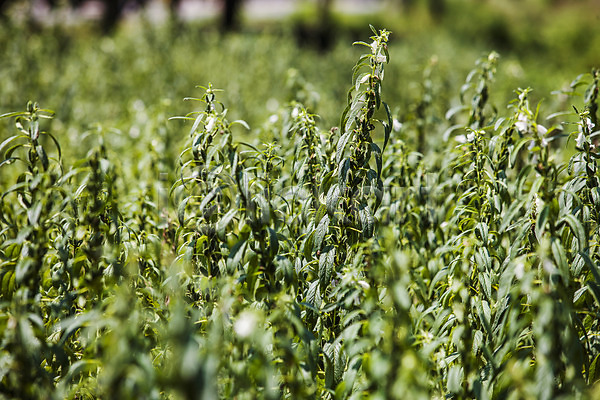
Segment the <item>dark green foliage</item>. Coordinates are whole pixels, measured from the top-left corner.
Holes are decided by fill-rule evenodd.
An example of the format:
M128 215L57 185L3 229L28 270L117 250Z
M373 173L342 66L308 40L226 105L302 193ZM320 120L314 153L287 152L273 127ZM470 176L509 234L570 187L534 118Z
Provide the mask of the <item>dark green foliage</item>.
M600 200L597 143L598 71L577 78L568 99L575 103L576 88L584 85L583 106L550 115L555 124L546 128L539 109L530 105L530 89L519 89L505 113L491 102L498 55L494 52L478 61L458 95L462 103L440 116L432 106L431 69L424 74L425 88L412 119L403 126L384 100L383 79L388 60L388 31L374 29L370 42L357 42L366 52L358 60L339 127L324 131L318 124L308 85L292 75L290 101L279 108L258 133L265 143L244 143L233 136L249 128L244 121L230 121L219 91L209 84L193 102L200 108L180 118L188 122L177 166L169 165L173 137L158 123L142 143L149 150L134 161L111 151L112 133L92 128L83 140L93 143L86 157L67 166L61 157L60 132L48 132L45 123L53 114L29 102L25 111L2 115L13 120L17 131L6 132L0 148L0 342L0 396L7 398L146 398L151 399L270 398L536 398L549 399L593 396L590 388L600 380L600 259L599 252ZM437 151L427 151L426 135L437 135Z

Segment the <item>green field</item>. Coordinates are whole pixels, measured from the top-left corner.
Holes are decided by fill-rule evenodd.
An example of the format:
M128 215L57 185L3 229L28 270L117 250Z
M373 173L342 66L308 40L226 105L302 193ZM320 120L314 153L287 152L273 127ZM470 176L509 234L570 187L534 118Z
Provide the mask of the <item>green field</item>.
M222 33L214 21L152 23L143 13L124 19L112 33L102 33L91 23L59 24L26 18L11 8L0 24L0 357L0 399L253 399L257 398L406 399L592 399L600 397L600 176L598 169L598 93L600 85L600 8L592 1L570 2L531 0L521 2L415 1L412 7L389 2L384 12L356 16L338 9L325 19L306 1L295 14L276 20L243 20L240 30ZM327 24L328 46L315 46L305 35Z

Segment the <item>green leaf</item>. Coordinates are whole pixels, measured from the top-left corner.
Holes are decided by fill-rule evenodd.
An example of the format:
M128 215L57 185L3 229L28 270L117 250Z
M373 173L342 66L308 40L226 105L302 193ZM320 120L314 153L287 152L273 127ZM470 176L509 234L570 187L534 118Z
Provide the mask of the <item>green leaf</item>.
M589 374L588 381L591 385L591 383L596 383L600 378L600 354L597 354L590 366L589 370Z
M216 196L221 190L221 188L217 186L212 189L202 200L199 206L198 205L199 212L200 214L204 213L206 207Z
M261 212L261 217L260 221L263 226L264 226L268 225L271 219L271 207L269 203L265 197L260 194L259 194L255 196L255 198L258 202L260 206Z
M394 302L399 312L400 310L407 311L410 309L412 302L410 295L405 285L401 281L397 281L392 284L391 289L392 294Z
M389 106L386 102L382 102L388 119L387 123L384 124L384 142L383 144L382 151L384 151L388 143L391 133L393 126L393 121Z
M361 205L359 209L359 216L362 230L362 234L364 238L369 238L373 236L374 228L374 218L368 205Z
M9 165L13 162L19 159L17 158L8 158L0 162L0 167L4 166L5 165Z
M588 238L585 233L585 229L582 223L576 218L571 214L567 214L561 218L558 223L559 225L565 222L569 225L574 236L577 238L579 247L579 252L585 252L588 248Z
M183 226L185 225L185 212L186 206L191 197L191 196L182 200L178 207L178 220L180 225Z
M249 189L249 181L248 174L243 170L240 171L239 184L239 188L242 195L246 201L250 201L251 197Z
M244 255L247 243L247 240L240 240L232 247L229 253L227 260L227 268L230 273L236 270L239 266Z
M574 305L578 302L582 295L590 289L588 286L584 286L580 288L573 294L573 301L572 301Z
M3 154L6 148L15 140L19 138L23 137L23 135L15 135L13 136L12 136L3 141L0 145L0 154Z
M355 90L358 91L360 87L361 84L371 76L371 74L367 72L361 74L356 78L355 83Z
M90 321L96 321L103 317L98 312L91 310L82 314L69 317L62 320L55 325L55 329L59 329L61 333L59 344L61 346L65 346L69 338L73 336L79 329L88 325Z
M379 36L379 35L377 31L374 27L373 25L369 24L369 26L371 30L375 36Z
M31 121L30 130L30 135L31 139L35 141L36 140L38 139L40 134L39 127L39 120L35 119L36 120Z
M326 205L327 211L331 217L332 217L337 209L340 193L339 185L335 184L331 186L327 195L326 201Z
M596 281L596 283L600 285L600 270L596 263L594 263L588 254L584 252L579 252L578 254L580 255L590 270ZM599 299L600 301L600 296Z
M319 192L323 194L328 193L328 192L330 188L335 182L335 178L334 171L328 171L322 178L321 184L320 184L319 188Z
M342 129L346 126L348 111L349 113L351 105L352 104L348 103L343 112L340 121L340 128ZM349 91L347 96L348 98L349 103L350 102L352 97L352 93L354 89L354 87L352 87Z
M480 304L481 304L481 313L480 315L482 323L489 335L492 337L493 333L490 323L491 325L491 310L489 304L487 300L482 300Z
M444 142L447 142L449 139L451 134L455 131L459 129L463 129L464 127L464 125L460 124L455 124L446 129L442 135L442 138Z
M597 283L590 281L588 282L588 286L592 294L592 295L596 301L596 305L599 306L600 306L600 285L597 284Z
M340 137L337 144L336 157L336 163L339 164L344 154L346 146L353 133L352 131L347 131Z
M195 120L189 133L190 136L193 137L199 125L202 121L206 115L207 114L201 113L199 113Z
M28 221L31 226L37 226L39 222L39 218L41 214L42 208L43 205L41 201L38 201L27 211Z
M48 158L44 149L41 145L37 145L35 148L43 167L45 171L47 170L49 166L49 162Z
M478 248L474 256L477 266L484 271L491 271L492 269L492 265L491 260L488 249L484 247L480 247L482 248Z
M315 231L314 245L316 249L320 249L322 245L323 241L327 234L329 230L329 224L330 220L328 215L326 213L320 221Z
M529 137L522 137L517 143L510 151L509 161L509 165L512 169L514 167L518 156L522 147L530 143L532 139Z
M320 309L322 300L321 301L320 286L320 281L316 280L309 283L309 285L306 297L306 302L316 309Z
M327 208L325 205L321 204L314 214L314 221L316 222L320 222L324 215L325 216L327 213Z
M305 259L309 261L312 260L312 253L314 246L315 229L310 234L306 235L302 245L302 249L303 253Z
M445 117L446 120L450 120L452 118L458 113L469 110L469 107L466 105L461 105L463 104L456 106L455 106L451 108L446 112ZM455 125L456 129L457 128L463 125Z
M462 391L463 369L459 366L455 365L450 367L448 371L447 382L447 388L448 392L457 394Z
M31 113L24 111L20 111L22 112L13 112L7 113L0 115L0 118L6 118L22 116L28 115Z
M268 228L269 236L269 246L270 254L271 258L273 258L278 254L279 248L279 243L278 239L277 234L272 228Z
M476 225L475 230L483 244L487 246L489 235L489 231L487 223L484 222L480 222Z
M12 296L14 290L14 286L16 278L14 270L9 270L8 267L13 267L15 266L14 262L9 265L8 263L2 263L2 268L4 271L2 277L2 282L1 287L2 291L2 295L6 298L10 300Z
M342 378L345 366L345 362L341 347L341 343L337 342L333 343L325 343L323 347L323 353L325 357L325 364L326 386L331 389L334 389L338 382L340 382Z
M386 57L386 64L389 64L390 60L390 56L388 47L384 45L383 50Z
M487 271L483 271L478 274L478 279L481 287L484 294L488 300L489 301L493 301L492 294L492 286L491 282L490 273Z
M473 354L477 354L480 349L482 348L484 335L482 331L478 330L476 330L473 336Z
M47 136L51 138L51 139L54 143L56 147L56 149L58 153L58 159L61 160L62 158L62 152L60 144L58 140L54 135L50 133L46 133Z
M345 158L339 166L338 177L338 183L341 191L344 192L347 186L348 172L349 172L351 163L349 158Z
M61 383L69 383L80 376L82 373L86 373L93 372L98 369L101 365L100 361L96 360L83 359L75 362L70 366L67 373L63 379L61 379Z
M359 337L360 333L361 330L363 326L363 322L361 321L359 322L355 322L346 327L341 334L341 338L345 341L344 342L355 340Z
M16 266L15 273L15 279L17 283L22 283L26 275L30 272L31 269L35 268L34 262L31 258L27 258L25 259L19 260L19 261Z
M379 109L381 104L381 85L379 81L378 80L375 84L374 92L375 94L376 105L376 109Z
M356 41L351 44L353 45L360 45L365 46L370 48L371 47L370 44L367 43L363 41ZM1 115L0 118L2 117Z
M245 129L250 130L252 130L251 129L247 122L243 120L233 120L229 125L229 127L233 127L232 126L237 124L243 126Z
M356 96L352 101L349 113L348 114L345 126L343 128L345 133L352 133L351 129L353 125L357 119L364 105L364 93L360 93L362 94ZM342 150L346 147L344 142L344 147Z
M235 216L238 210L235 208L227 212L217 223L217 228L216 226L218 236L222 240L224 240L225 236L225 230L231 221Z
M382 151L376 143L372 143L370 144L372 152L376 155L375 156L377 171L377 179L381 179L382 165Z
M322 286L326 287L332 278L335 265L334 263L335 259L335 248L331 246L327 250L322 252L319 258L319 280Z
M564 249L560 241L556 238L552 238L551 248L554 260L565 282L568 282L570 274L566 254Z
M544 232L550 211L550 206L547 204L545 204L541 211L538 213L536 221L535 230L535 234L538 241L541 242L541 239Z

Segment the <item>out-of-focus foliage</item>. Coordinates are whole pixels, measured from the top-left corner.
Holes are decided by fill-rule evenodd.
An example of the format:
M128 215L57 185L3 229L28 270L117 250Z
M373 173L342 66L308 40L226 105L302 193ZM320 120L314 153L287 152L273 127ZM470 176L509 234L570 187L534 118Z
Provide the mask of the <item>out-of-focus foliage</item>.
M432 120L452 106L474 59L493 49L501 52L503 61L498 66L495 94L500 105L512 99L514 87L534 87L533 98L554 104L565 99L551 95L552 91L566 88L574 76L595 66L600 46L600 35L595 25L599 11L595 5L545 5L535 1L519 2L519 7L504 7L502 2L447 1L441 19L435 19L422 2L414 1L410 8L390 2L390 8L368 18L333 12L330 50L324 54L309 46L299 47L303 31L296 28L319 16L313 11L305 15L301 6L298 13L279 22L247 21L245 31L221 36L208 22L194 23L172 20L156 25L146 13L124 20L114 34L99 36L86 24L60 24L61 13L52 16L53 25L35 27L17 18L1 20L0 29L0 79L2 83L1 110L17 110L26 100L33 99L58 112L52 123L62 134L66 157L70 157L71 149L86 149L92 145L80 146L81 133L99 128L122 133L111 139L113 147L126 148L145 139L159 125L167 132L173 131L163 117L179 113L181 109L176 100L189 94L190 85L210 82L224 90L223 100L231 109L233 119L245 119L254 131L282 105L294 97L299 81L307 80L299 99L312 111L319 114L318 124L325 128L335 125L345 104L345 87L351 83L346 73L360 53L346 44L368 36L367 22L389 27L394 33L389 45L396 56L395 62L388 67L387 92L393 112L401 113L404 121ZM494 39L495 21L501 21L507 38L504 42ZM83 156L86 150L81 150L74 158ZM423 110L436 110L425 116Z

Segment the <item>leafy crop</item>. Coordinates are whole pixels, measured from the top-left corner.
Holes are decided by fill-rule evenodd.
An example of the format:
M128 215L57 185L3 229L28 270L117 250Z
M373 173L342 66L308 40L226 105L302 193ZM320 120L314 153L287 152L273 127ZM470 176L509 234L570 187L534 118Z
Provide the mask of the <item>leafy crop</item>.
M102 130L89 130L87 140L95 144L83 159L64 165L59 133L47 132L44 122L54 114L28 102L26 110L2 115L13 120L17 132L7 134L0 147L1 200L0 205L0 394L6 398L435 398L576 398L597 396L600 376L600 254L600 183L597 162L599 70L578 77L564 94L573 105L542 120L541 105L530 104L531 89L518 89L505 114L490 102L499 55L494 52L479 60L460 91L461 103L437 118L430 99L436 93L426 70L423 95L410 122L400 123L397 111L385 102L384 80L390 32L374 30L369 42L356 42L366 52L357 61L339 127L323 130L312 104L301 104L311 89L296 79L290 99L262 127L263 144L237 141L234 135L250 128L244 121L230 121L219 91L209 84L197 98L186 98L200 109L173 119L188 122L176 165L169 165L172 137L153 131L165 154L153 148L130 172L110 149L110 135ZM440 152L425 149L434 134Z

